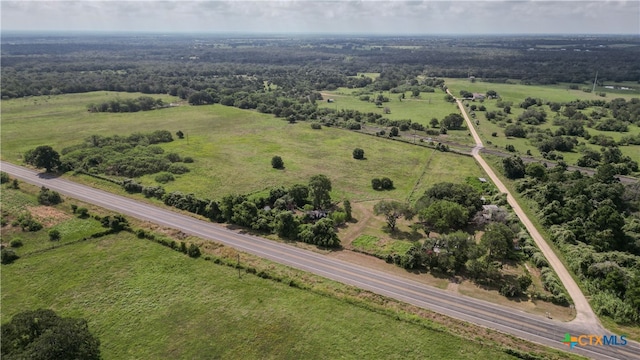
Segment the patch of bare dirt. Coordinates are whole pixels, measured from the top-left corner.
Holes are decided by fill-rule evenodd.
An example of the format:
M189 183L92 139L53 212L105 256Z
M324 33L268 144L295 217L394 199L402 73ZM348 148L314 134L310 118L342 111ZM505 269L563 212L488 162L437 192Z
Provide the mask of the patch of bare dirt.
M53 207L45 206L37 206L33 207L27 207L27 209L35 219L41 223L46 227L50 227L59 223L66 220L70 219L72 216L64 212Z
M342 231L339 232L339 236L343 247L349 249L353 240L355 240L363 231L373 216L371 202L354 202L352 205L352 213L357 222L351 224Z

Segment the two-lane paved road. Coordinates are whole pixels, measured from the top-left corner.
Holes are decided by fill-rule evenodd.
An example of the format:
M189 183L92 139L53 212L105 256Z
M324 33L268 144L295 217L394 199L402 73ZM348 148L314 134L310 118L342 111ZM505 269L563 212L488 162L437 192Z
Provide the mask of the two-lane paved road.
M355 265L292 246L249 235L237 233L215 224L131 199L81 185L65 179L44 176L32 170L2 162L1 169L14 177L38 186L45 186L68 196L137 218L180 230L207 240L212 240L240 250L249 253L334 280L351 285L466 321L491 328L552 347L567 350L566 346L561 343L565 333L580 334L590 331L575 323L564 323L476 299L454 294L419 283L372 269ZM570 351L596 359L638 359L640 355L640 344L630 342L627 346L609 347L578 347Z

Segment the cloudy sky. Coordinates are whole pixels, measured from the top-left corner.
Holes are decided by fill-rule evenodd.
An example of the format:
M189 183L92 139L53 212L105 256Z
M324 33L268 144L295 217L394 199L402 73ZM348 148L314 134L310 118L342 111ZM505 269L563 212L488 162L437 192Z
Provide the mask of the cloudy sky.
M640 34L640 0L622 1L597 0L593 1L560 0L556 1L523 0L517 1L480 0L472 1L377 1L373 0L347 1L300 0L294 1L220 1L212 0L190 1L163 1L147 0L133 1L103 0L65 1L1 0L1 30L109 31L202 32L293 33L425 34Z

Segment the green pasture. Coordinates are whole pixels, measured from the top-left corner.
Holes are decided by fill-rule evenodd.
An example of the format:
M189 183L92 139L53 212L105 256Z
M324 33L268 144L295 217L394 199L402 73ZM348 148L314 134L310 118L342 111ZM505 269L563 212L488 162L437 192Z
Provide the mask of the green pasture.
M18 312L42 308L52 309L62 316L87 318L90 330L101 340L101 351L104 359L162 359L222 358L227 359L319 359L334 358L357 359L370 358L401 359L511 359L515 358L492 346L402 320L337 299L246 274L239 277L235 269L198 259L191 259L182 254L129 234L121 234L106 237L23 257L10 265L2 265L2 323L6 322Z
M518 106L527 97L541 98L546 101L569 101L577 99L598 99L611 100L619 95L602 98L594 94L589 94L579 90L568 90L567 85L562 89L560 85L550 86L539 86L484 83L480 82L472 83L465 79L447 79L446 83L454 95L458 95L460 90L484 93L488 90L495 90L502 97L502 101L512 102L511 113L507 118L515 122L518 116L525 111ZM504 134L504 128L509 125L508 121L493 123L486 119L486 112L476 110L475 113L480 125L475 127L487 148L504 151L506 145L510 144L514 146L519 154L524 155L529 150L534 157L542 158L540 152L528 139L514 138L506 138ZM640 134L640 127L630 123L628 132L622 132L600 131L593 128L585 127L590 135L603 135L611 137L617 142L624 136ZM561 127L553 124L553 119L556 115L546 104L541 107L547 114L547 121L537 126L542 129L549 129L554 132ZM622 153L636 160L640 160L640 146L619 146ZM482 102L466 101L469 105L473 104L477 106L484 105L488 111L494 111L503 110L495 106L498 100L488 99ZM582 155L578 146L571 152L561 153L567 163L574 164ZM602 146L591 144L586 140L579 138L580 145L599 152ZM595 108L587 108L580 111L588 116ZM498 133L496 137L492 136L494 132Z
M447 153L434 153L432 149L334 128L311 129L310 124L306 122L291 124L270 115L219 105L202 106L198 107L185 105L165 109L134 113L88 113L85 105L126 94L101 92L2 101L2 160L21 164L21 155L28 150L47 143L59 151L66 147L80 143L91 135L121 135L165 129L173 133L181 129L186 135L184 139L161 145L167 151L194 158L195 163L187 165L192 172L176 176L176 181L164 185L168 191L181 191L215 199L231 193L250 193L281 185L288 186L298 183L307 183L310 177L319 173L327 175L332 181L334 199L371 199L388 198L405 200L419 183L416 191L422 192L436 181L462 181L469 176L482 176L482 171L471 158ZM371 188L371 178L387 176L394 181L395 190L378 192ZM278 170L271 168L271 159L275 154L284 158L285 170ZM365 150L365 160L352 159L352 152L357 146ZM154 176L145 176L140 181L146 185L155 185Z
M449 114L458 112L457 107L454 103L447 102L444 98L446 94L440 90L436 89L434 93L428 93L422 92L418 98L411 98L411 92L405 92L405 98L401 102L399 98L400 94L395 94L387 91L382 93L384 96L389 98L389 102L383 103L381 107L377 107L374 102L359 100L362 89L337 88L337 90L323 92L324 101L318 103L318 107L330 108L338 110L345 109L357 110L366 113L371 112L380 114L392 120L398 120L409 119L413 122L419 123L429 128L429 121L433 118L441 120ZM380 93L373 91L367 94L373 99ZM383 112L385 107L389 108L390 112L388 115ZM331 103L326 101L330 98L335 101Z
M371 78L373 80L377 79L380 75L380 73L358 73L357 76L363 76Z
M623 92L619 90L612 90L598 86L593 94L582 91L582 88L592 88L592 84L578 84L579 89L575 90L568 89L570 84L542 85L528 85L505 83L495 83L485 82L478 80L472 83L469 79L455 78L445 78L445 84L450 90L454 96L459 96L460 91L463 90L485 94L489 90L495 90L504 101L513 101L516 106L527 97L540 98L545 101L558 102L567 102L578 99L589 100L609 100L620 97L628 99L640 96L640 91L633 91ZM613 85L630 86L638 89L638 84L633 85L625 84L606 84ZM602 92L607 93L606 97L602 97L596 94Z

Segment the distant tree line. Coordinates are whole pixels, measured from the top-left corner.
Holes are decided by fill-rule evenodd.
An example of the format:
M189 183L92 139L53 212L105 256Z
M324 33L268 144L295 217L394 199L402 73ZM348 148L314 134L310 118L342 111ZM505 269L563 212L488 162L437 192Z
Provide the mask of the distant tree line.
M142 96L134 99L115 99L110 101L106 101L98 104L89 104L87 107L89 112L130 112L147 111L156 109L166 107L162 99L154 99L148 96Z
M575 44L565 44L565 39L555 38L548 41L565 46L567 51L537 48L537 41L547 41L542 39L504 38L493 37L489 42L478 42L477 38L449 38L415 37L400 39L383 38L247 39L242 41L245 46L229 45L232 39L212 38L195 49L188 39L169 39L148 35L144 46L140 46L138 37L73 36L57 43L44 43L29 35L3 37L2 98L96 91L120 91L150 94L171 94L186 99L194 92L212 88L218 90L238 87L230 84L255 81L256 86L282 90L295 97L297 92L331 90L341 87L359 88L371 85L375 90L396 92L416 91L425 92L442 85L436 82L415 83L407 80L418 76L467 78L470 72L479 77L497 82L518 79L527 83L546 84L565 82L578 84L592 81L593 74L598 70L601 81L638 81L640 70L634 65L639 53L636 46L609 46L635 43L635 39L623 37L602 37L578 39ZM405 42L412 47L406 49L388 46L392 42ZM373 80L357 73L380 72L380 78Z

